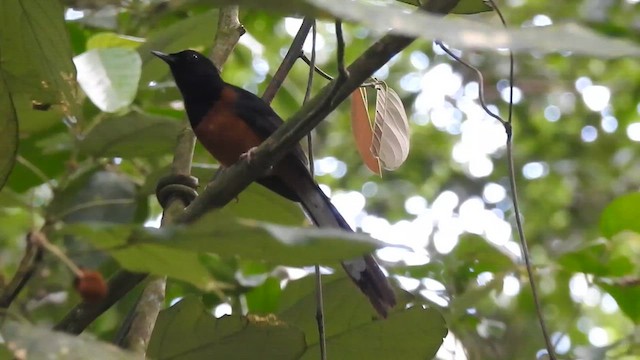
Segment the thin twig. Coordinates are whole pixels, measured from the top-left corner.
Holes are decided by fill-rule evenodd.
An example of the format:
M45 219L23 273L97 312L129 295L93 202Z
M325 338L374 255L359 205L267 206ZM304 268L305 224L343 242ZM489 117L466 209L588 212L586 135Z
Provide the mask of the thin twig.
M520 242L534 302L540 326L550 360L556 360L556 357L553 344L547 328L543 313L541 301L538 293L530 258L530 254L521 219L521 212L519 206L517 187L515 173L515 167L513 153L513 133L512 128L513 106L514 70L514 59L513 52L509 49L510 61L510 75L509 79L510 97L507 124L504 124L507 135L507 152L510 184L515 217L518 235ZM504 27L507 27L506 21L497 5L492 0L488 0L489 3L499 16Z
M304 43L311 28L315 21L312 17L305 17L296 35L295 36L289 49L283 60L264 93L261 98L267 103L271 103L277 92L281 87L284 80L290 71L302 50Z
M484 83L483 76L480 70L475 67L456 55L449 49L440 41L434 42L446 53L451 57L457 62L463 65L473 71L476 75L478 80L479 86L479 101L481 106L486 113L506 126L506 122L498 115L492 112L487 106L485 101L484 92Z
M316 318L318 330L320 353L320 360L326 360L326 336L324 320L324 309L322 283L322 275L320 270L320 266L316 263L315 267L316 293ZM312 42L311 57L309 67L308 81L303 104L307 102L310 96L315 72L316 50L316 42L317 32L316 23L314 20L312 28ZM312 176L314 175L314 165L312 141L312 131L307 134L308 143L309 169Z
M304 53L300 53L300 57L305 63L313 68L319 75L327 80L332 81L334 78L330 75L315 65L315 63L312 67L312 62Z
M345 56L345 45L342 28L342 21L338 19L335 23L335 27L337 43L337 61L339 76L345 79L349 76L347 69L345 68L345 64L344 60Z
M321 360L327 360L326 347L326 339L324 319L324 312L322 282L322 277L319 265L315 265L315 279L317 308L316 309L316 320L318 328L319 337L320 357Z
M8 309L9 307L32 276L36 268L38 263L42 258L43 253L41 247L31 240L31 232L26 237L26 243L25 252L16 272L14 276L7 286L5 287L0 295L0 309Z
M523 257L538 318L547 351L551 360L556 360L553 344L549 335L543 315L542 307L534 277L533 270L530 259L528 247L522 224L515 177L515 166L513 156L512 128L513 106L514 66L514 61L513 54L510 50L510 95L508 115L508 120L504 121L500 116L490 111L485 103L484 92L484 83L482 73L475 67L466 62L456 55L439 41L435 43L444 51L455 60L476 73L479 84L479 100L482 107L486 113L500 122L504 127L507 134L506 145L510 187L514 209L517 231ZM504 26L506 27L506 22L500 11L492 0L488 0L490 4L497 12Z
M307 102L310 97L313 83L315 65L316 57L316 43L317 31L316 22L314 19L312 26L312 44L310 64L308 79L305 95L303 101L303 105ZM314 165L313 153L312 136L312 131L307 136L308 153L309 163L309 170L313 178L315 172Z

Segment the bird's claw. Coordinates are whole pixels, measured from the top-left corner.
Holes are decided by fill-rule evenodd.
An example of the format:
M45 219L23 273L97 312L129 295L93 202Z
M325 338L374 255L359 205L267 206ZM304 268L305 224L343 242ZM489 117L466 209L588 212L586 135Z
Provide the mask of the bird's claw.
M252 147L246 152L240 155L240 160L244 160L245 159L249 162L251 162L254 154L257 149L257 147Z

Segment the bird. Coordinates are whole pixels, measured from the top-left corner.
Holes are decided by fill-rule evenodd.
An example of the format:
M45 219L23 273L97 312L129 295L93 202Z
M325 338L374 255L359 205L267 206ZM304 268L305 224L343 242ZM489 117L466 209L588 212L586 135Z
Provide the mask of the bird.
M211 155L224 167L229 167L251 152L282 125L283 121L266 101L243 88L224 82L218 69L208 57L194 50L185 50L170 54L153 50L152 54L164 61L169 67L178 88L183 98L185 110L191 126L198 140ZM272 169L268 174L255 181L289 200L299 203L314 224L319 227L339 228L352 233L352 229L312 177L306 166L307 159L299 144L284 156ZM350 278L367 298L379 315L385 318L396 303L395 294L388 280L372 255L368 254L356 259L343 260L341 264Z

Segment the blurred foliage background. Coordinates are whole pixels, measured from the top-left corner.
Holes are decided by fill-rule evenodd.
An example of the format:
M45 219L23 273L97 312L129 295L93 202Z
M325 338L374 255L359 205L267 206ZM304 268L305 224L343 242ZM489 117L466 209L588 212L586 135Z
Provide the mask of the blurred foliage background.
M15 71L4 73L5 88L10 88L19 125L19 148L15 166L0 196L0 280L9 281L23 254L25 233L48 222L63 222L50 230L52 238L78 263L109 275L128 262L92 249L90 244L64 232L66 225L91 221L158 226L161 209L152 193L157 180L170 166L176 134L185 122L180 96L164 64L151 56L150 50L169 52L190 48L209 53L215 33L219 10L206 1L139 1L65 0L29 23L41 45L35 48L17 43L32 41L32 33L2 34L3 50L9 47L24 57L2 57ZM361 163L352 139L348 100L314 130L313 147L317 178L352 225L388 243L408 246L411 250L384 247L377 254L410 303L427 304L443 313L449 333L436 357L442 359L528 359L544 356L544 346L515 230L502 125L484 113L478 103L478 81L475 74L446 55L430 41L417 40L374 75L400 93L411 122L411 151L407 162L397 171L375 176ZM562 358L591 359L638 359L637 327L640 239L634 231L640 204L633 194L640 183L640 162L637 158L640 135L640 68L636 58L603 59L563 52L548 54L531 51L515 55L514 158L524 224L546 320L558 355ZM274 313L281 305L283 280L301 275L302 271L236 258L221 260L213 257L195 259L199 270L187 267L180 271L168 269L167 305L189 294L203 295L204 306L218 316L236 311L260 314ZM636 0L507 0L498 2L510 27L541 27L574 22L610 39L623 39L637 44L640 31L640 8ZM302 20L294 14L241 7L240 20L247 32L223 68L225 80L261 95L283 58ZM10 310L17 316L39 324L55 324L80 299L71 289L72 276L55 258L48 256ZM462 50L455 51L483 72L486 102L504 117L507 113L509 61L506 51ZM300 108L307 84L308 65L298 60L271 106L284 118ZM82 89L61 83L66 98L47 102L47 92L38 85L38 75L25 73L29 62L48 62L54 75L63 70L73 77L72 55ZM88 332L108 342L139 294L139 288L92 324ZM328 73L336 74L334 27L332 21L318 21L317 64ZM358 24L346 23L347 63L362 54L380 35ZM197 144L193 171L203 184L213 175L212 158ZM224 298L194 280L193 271L202 271L207 279L235 285ZM166 264L145 264L144 254L129 262L131 270L162 269ZM500 24L493 11L463 16L477 22ZM112 93L102 94L90 91L102 79L111 79ZM327 83L315 77L312 94ZM30 103L39 90L44 104Z

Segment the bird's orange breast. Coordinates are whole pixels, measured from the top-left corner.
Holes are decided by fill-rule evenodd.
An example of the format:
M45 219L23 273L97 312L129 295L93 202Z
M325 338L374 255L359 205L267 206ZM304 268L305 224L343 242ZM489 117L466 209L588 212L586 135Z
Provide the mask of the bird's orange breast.
M237 95L231 88L225 88L221 93L220 98L200 122L194 131L198 139L211 154L224 166L229 166L238 161L239 157L250 149L259 145L263 141L247 123L234 112L235 103Z

